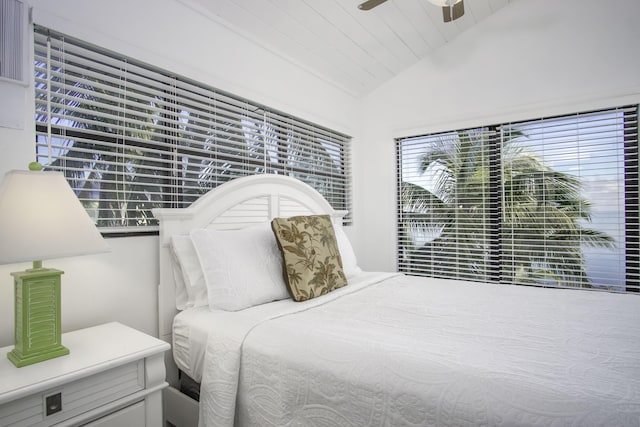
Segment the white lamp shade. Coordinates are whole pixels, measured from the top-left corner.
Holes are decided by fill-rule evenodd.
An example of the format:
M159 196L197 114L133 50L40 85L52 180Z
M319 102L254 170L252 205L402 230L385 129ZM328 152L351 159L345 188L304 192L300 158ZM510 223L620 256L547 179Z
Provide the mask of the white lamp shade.
M428 0L429 2L438 6L443 6L441 7L447 6L451 6L458 3L463 0Z
M62 174L58 172L34 171L14 171L7 172L0 187L0 264L49 259L106 252L110 248L101 235Z

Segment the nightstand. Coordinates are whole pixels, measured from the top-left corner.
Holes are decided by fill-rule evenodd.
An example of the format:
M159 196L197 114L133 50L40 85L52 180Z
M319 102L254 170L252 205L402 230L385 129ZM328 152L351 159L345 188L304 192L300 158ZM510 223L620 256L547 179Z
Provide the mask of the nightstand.
M164 354L170 347L168 343L118 323L110 323L62 334L63 345L70 349L70 354L17 369L5 356L14 346L0 348L0 426L67 426L84 425L105 427L112 426L162 426L162 389L166 387L165 377Z

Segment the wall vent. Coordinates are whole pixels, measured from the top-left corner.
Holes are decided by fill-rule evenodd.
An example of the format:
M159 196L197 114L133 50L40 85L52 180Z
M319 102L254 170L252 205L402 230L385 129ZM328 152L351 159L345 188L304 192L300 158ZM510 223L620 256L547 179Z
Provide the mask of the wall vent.
M28 19L27 20L28 7L25 2L18 0L0 0L0 79L23 83L26 82L27 37Z

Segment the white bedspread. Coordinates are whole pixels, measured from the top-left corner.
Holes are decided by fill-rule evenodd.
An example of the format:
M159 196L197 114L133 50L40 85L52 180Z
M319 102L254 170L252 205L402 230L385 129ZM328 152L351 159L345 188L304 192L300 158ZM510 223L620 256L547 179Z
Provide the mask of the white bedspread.
M364 274L359 281L324 297L304 303L281 301L234 313L212 311L208 317L212 322L203 362L200 414L200 426L337 426L476 426L640 426L640 296L472 283L388 275L375 279L373 274Z

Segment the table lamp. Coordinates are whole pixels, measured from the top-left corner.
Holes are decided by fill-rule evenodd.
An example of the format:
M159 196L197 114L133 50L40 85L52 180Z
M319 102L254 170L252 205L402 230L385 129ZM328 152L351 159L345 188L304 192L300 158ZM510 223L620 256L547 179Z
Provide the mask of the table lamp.
M0 185L0 264L6 264L33 261L33 268L11 274L14 278L15 306L15 348L6 355L15 366L20 367L68 354L69 350L62 345L61 335L60 288L62 271L42 267L42 260L105 252L110 249L70 187L62 173L43 171L40 163L31 163L28 171L8 171Z

